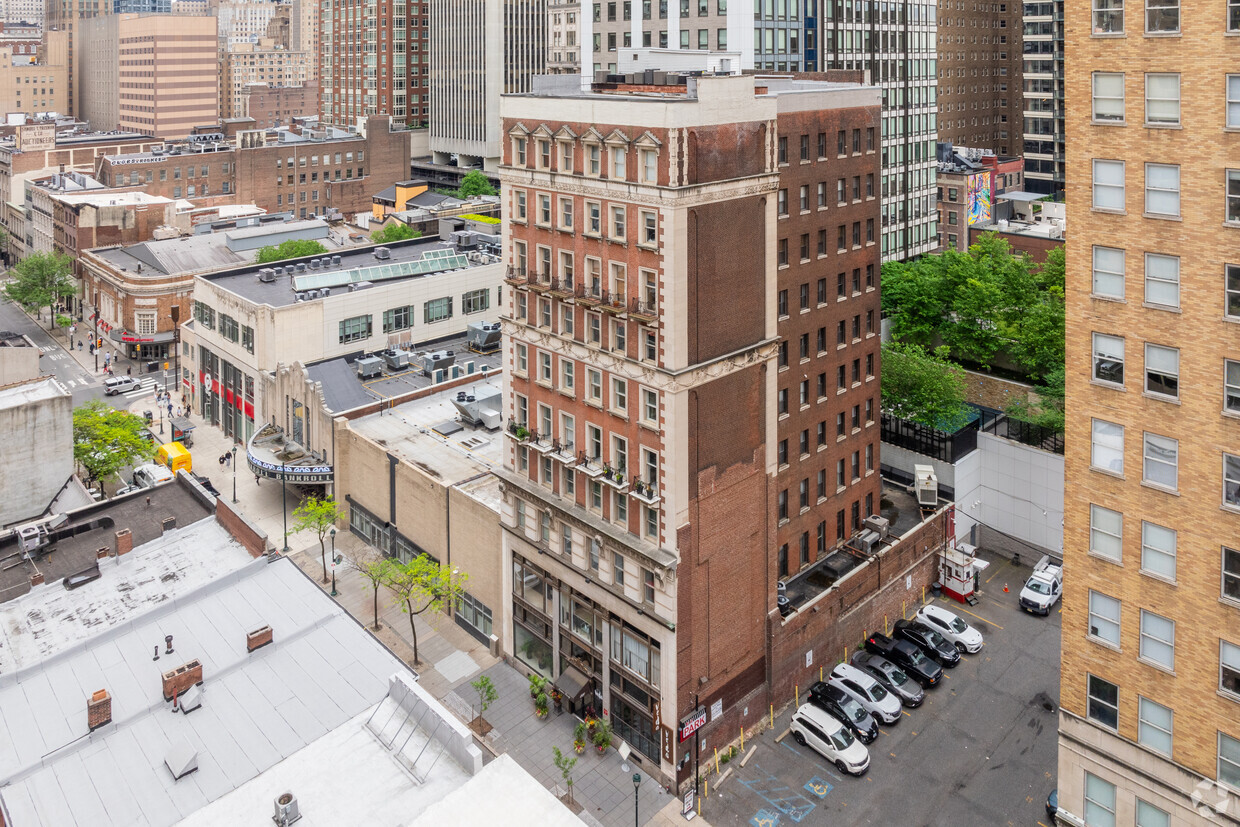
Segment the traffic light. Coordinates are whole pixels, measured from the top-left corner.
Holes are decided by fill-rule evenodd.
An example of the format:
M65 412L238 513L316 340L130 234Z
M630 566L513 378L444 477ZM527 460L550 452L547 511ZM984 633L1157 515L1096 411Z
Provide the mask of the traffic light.
M98 337L96 346L98 347L102 347L103 345L103 337Z

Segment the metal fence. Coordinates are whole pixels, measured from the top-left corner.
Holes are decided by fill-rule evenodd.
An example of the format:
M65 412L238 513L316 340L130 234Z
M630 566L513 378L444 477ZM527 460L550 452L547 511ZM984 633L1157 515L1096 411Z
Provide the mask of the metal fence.
M953 464L977 448L978 424L972 421L954 433L949 433L888 414L881 414L881 438L883 442L921 454L940 461Z
M1059 431L1009 417L1006 413L984 410L979 410L981 430L992 434L1060 455L1064 454L1064 434Z

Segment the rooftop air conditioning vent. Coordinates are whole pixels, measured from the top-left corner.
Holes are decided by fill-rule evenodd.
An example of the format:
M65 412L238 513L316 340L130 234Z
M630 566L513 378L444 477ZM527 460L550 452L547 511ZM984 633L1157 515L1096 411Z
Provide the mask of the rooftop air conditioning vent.
M275 799L274 805L275 809L273 820L278 827L288 827L301 818L297 798L290 792L286 792Z
M389 260L391 257L391 250L387 247L380 246L375 248L374 253L374 257L379 260Z
M274 268L261 268L258 275L260 282L267 283L271 283L275 281L276 274Z

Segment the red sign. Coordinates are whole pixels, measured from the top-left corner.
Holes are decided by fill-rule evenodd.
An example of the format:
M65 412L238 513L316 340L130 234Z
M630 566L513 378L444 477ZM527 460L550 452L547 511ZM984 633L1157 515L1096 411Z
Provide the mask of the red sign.
M150 337L141 337L128 333L122 333L121 341L128 343L153 343L154 339Z
M689 716L681 721L679 727L679 741L683 743L686 740L704 725L707 720L707 712L705 706L699 708Z

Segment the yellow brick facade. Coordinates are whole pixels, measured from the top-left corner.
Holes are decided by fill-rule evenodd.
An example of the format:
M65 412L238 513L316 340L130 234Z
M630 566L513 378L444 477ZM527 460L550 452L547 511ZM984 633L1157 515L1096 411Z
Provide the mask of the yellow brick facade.
M1214 803L1240 824L1240 795L1215 783L1219 773L1219 731L1240 740L1240 698L1220 691L1220 638L1240 646L1240 603L1222 598L1223 545L1240 548L1240 510L1224 506L1223 453L1240 454L1240 418L1224 411L1224 359L1240 359L1240 320L1225 315L1225 264L1240 264L1240 227L1226 223L1226 169L1240 170L1240 131L1226 128L1226 74L1240 71L1240 32L1228 33L1225 1L1180 0L1177 33L1148 34L1146 24L1169 26L1173 18L1128 0L1121 33L1103 31L1117 22L1095 18L1090 9L1106 2L1066 3L1067 211L1077 231L1067 241L1067 420L1065 550L1059 780L1061 816L1066 823L1084 823L1086 771L1115 786L1115 824L1160 823L1142 801L1168 814L1167 825L1211 823L1199 802ZM1179 73L1180 126L1149 126L1146 122L1146 73ZM1178 478L1173 492L1143 481L1143 433L1178 439ZM1146 163L1179 165L1179 218L1153 217L1146 212ZM1139 656L1141 610L1174 620L1174 670L1161 669ZM1173 582L1142 570L1142 521L1175 530L1176 563ZM1179 257L1179 308L1170 308L1146 301L1146 254ZM1146 343L1179 349L1178 400L1146 392ZM1091 422L1095 418L1124 426L1122 475L1091 468ZM1091 551L1090 503L1122 513L1122 557L1119 564ZM1138 743L1140 697L1173 709L1172 755ZM1094 246L1125 251L1123 300L1108 300L1094 295ZM1124 161L1123 210L1103 211L1094 207L1094 159ZM1089 634L1090 590L1121 600L1119 647L1111 647ZM1123 386L1095 380L1092 333L1124 337ZM1087 691L1089 673L1120 687L1117 733L1089 719ZM1123 122L1095 121L1094 72L1123 73ZM1102 115L1116 110L1110 95L1100 102ZM1107 823L1094 807L1095 823Z

